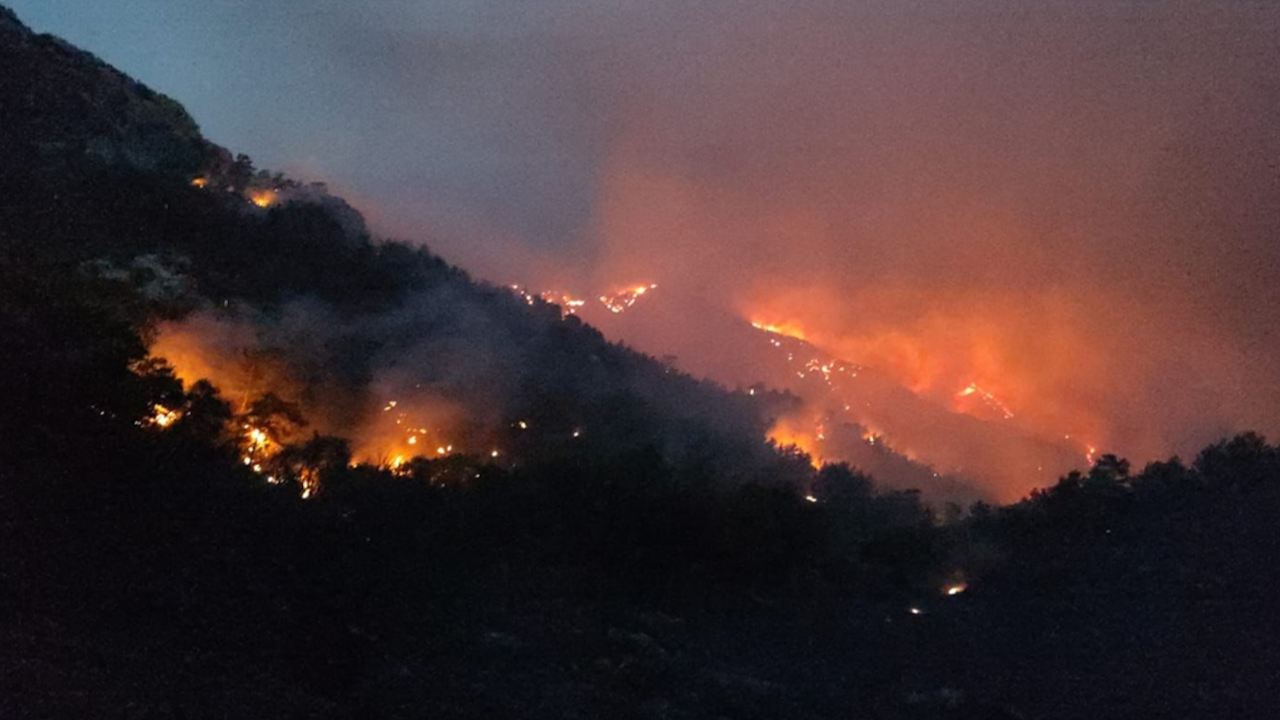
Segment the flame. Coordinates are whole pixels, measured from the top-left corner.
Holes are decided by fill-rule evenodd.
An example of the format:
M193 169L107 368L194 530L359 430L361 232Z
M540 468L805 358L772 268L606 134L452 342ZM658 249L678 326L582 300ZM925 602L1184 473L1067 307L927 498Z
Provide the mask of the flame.
M155 427L166 428L173 424L182 414L181 410L175 409L171 409L163 405L155 404L153 407L153 414L149 419L149 423Z
M560 307L562 316L574 315L586 305L586 301L563 291L555 290L544 291L535 293L525 286L513 284L508 287L520 297L526 305L533 306L538 299L550 304L554 304Z
M435 419L430 422L424 422L425 409L423 404L416 400L404 401L393 399L382 403L381 412L363 431L365 439L352 455L354 459L376 465L397 474L407 473L412 460L419 458L431 458L442 457L459 452L465 452L464 447L456 451L454 443L448 440L449 431L434 425L443 418L437 414L432 415Z
M540 298L549 303L558 305L561 309L563 315L573 315L586 305L586 301L561 291L544 291L539 294Z
M803 339L835 357L850 358L875 368L883 377L948 410L986 420L1002 420L1017 424L1024 433L1053 443L1066 430L1110 446L1112 441L1102 409L1102 394L1118 371L1108 353L1080 353L1081 336L1094 326L1094 317L1057 292L1041 297L991 292L974 297L971 293L889 284L884 291L854 291L845 296L818 289L755 297L739 309L761 330L783 331L770 337L795 353L780 334L802 329Z
M190 184L194 187L199 188L204 188L208 185L208 180L203 177L199 177L192 179Z
M768 439L781 448L793 446L809 456L810 463L815 469L821 467L821 459L818 452L818 446L820 441L817 437L817 432L789 418L784 418L775 422L767 434Z
M258 191L251 194L249 200L255 205L261 208L266 208L273 204L276 200L276 194L274 190L267 190L265 191Z
M751 325L755 328L773 334L779 335L805 341L806 337L804 330L794 323L768 323L758 320L752 320Z
M649 291L658 288L657 284L642 284L599 296L599 300L611 313L619 314L634 306L637 301Z
M977 395L982 400L985 406L998 413L1006 420L1014 419L1015 415L1008 406L992 393L984 389L975 382L971 382L954 396L958 399L961 399ZM968 412L964 403L956 403L956 409L967 414L975 414L972 412Z

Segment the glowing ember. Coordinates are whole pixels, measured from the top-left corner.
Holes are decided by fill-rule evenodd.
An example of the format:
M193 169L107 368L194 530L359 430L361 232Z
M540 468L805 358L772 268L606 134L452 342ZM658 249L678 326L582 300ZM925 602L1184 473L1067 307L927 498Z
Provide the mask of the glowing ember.
M520 285L512 285L509 287L521 297L521 298L527 305L532 306L535 304L535 296Z
M279 450L265 429L246 424L242 426L243 432L241 436L240 443L243 464L259 475L265 474L266 470L263 463L276 454Z
M796 326L789 323L775 324L766 323L761 321L752 321L751 323L754 328L773 334L780 335L800 340L805 340L805 334L803 330Z
M243 427L246 430L245 437L247 441L247 445L249 453L258 453L267 452L271 444L270 436L262 429L246 425Z
M539 294L540 298L549 303L558 305L561 309L563 315L573 315L586 304L586 301L572 296L570 294L558 291L545 291Z
M1001 401L993 394L985 390L975 382L972 382L956 394L956 398L964 398L972 396L977 396L990 408L1001 414L1005 420L1011 419L1015 417L1014 413Z
M767 436L777 447L782 448L792 447L808 456L810 464L816 469L821 466L822 459L818 453L817 442L813 433L801 422L784 418L775 422L772 428L768 431Z
M181 417L181 411L167 408L166 406L155 404L153 408L154 413L149 420L150 424L156 427L163 428L167 428Z
M610 294L600 296L599 300L609 311L615 314L621 313L632 307L637 301L649 291L657 288L656 283L646 285L640 285L620 290Z

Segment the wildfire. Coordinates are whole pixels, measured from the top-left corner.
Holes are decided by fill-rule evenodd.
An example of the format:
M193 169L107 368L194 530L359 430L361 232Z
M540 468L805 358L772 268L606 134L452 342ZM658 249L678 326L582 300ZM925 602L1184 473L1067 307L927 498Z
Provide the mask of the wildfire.
M526 305L533 306L538 299L550 304L556 304L561 310L562 316L574 315L586 305L586 301L563 291L552 290L535 293L524 286L513 284L508 287L519 296Z
M441 437L445 433L424 426L419 422L411 422L409 413L401 409L401 401L388 399L382 407L382 412L390 414L392 425L389 435L384 434L381 442L370 444L361 451L360 456L395 474L407 474L412 459L448 456L456 451L454 445ZM429 439L434 439L434 446Z
M244 423L241 438L242 460L243 464L250 467L255 473L262 474L264 470L263 463L279 451L265 429Z
M793 447L807 455L811 464L816 469L821 466L821 459L818 454L818 443L822 441L816 437L816 433L811 431L806 427L799 426L787 419L781 419L768 431L767 436L779 448Z
M1003 419L1008 420L1015 417L1014 413L998 398L992 393L985 390L975 382L972 382L962 389L956 394L956 398L963 398L975 396L981 399L988 407L1002 415Z
M512 284L509 288L518 295L524 301L526 305L533 306L535 303L535 295L531 293L525 288L519 285Z
M298 479L302 489L300 496L304 500L312 497L319 488L319 471L311 467L305 467L298 473Z
M586 303L586 301L575 297L567 293L556 291L544 291L538 296L546 302L558 305L561 309L563 315L575 315Z
M192 179L190 184L194 187L199 188L204 188L208 185L208 180L202 177L199 177Z
M533 306L539 300L559 306L562 316L576 315L587 306L588 301L565 291L557 290L547 290L535 292L525 286L514 284L508 286L526 305ZM645 295L658 287L654 282L625 288L598 297L598 301L612 313L619 314L630 308Z
M249 198L252 203L260 208L264 208L268 207L274 203L276 199L276 194L274 190L267 190L252 193Z
M650 284L646 285L640 285L620 290L610 294L600 296L599 301L611 312L615 314L621 313L632 307L637 301L649 291L657 288L657 284Z
M805 340L805 334L803 330L792 323L773 324L752 320L751 325L755 328L773 334L780 335L800 340Z
M168 427L181 417L182 413L179 409L171 409L163 405L157 404L153 406L153 414L148 420L149 424L163 429Z

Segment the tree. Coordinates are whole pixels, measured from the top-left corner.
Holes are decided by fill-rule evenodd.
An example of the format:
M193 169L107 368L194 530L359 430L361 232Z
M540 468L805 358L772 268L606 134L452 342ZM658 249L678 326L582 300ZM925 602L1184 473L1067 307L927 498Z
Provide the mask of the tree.
M1193 467L1210 485L1219 484L1239 487L1275 480L1280 476L1280 463L1277 459L1277 450L1268 445L1263 437L1253 432L1245 432L1225 441L1221 441L1204 449L1196 458Z

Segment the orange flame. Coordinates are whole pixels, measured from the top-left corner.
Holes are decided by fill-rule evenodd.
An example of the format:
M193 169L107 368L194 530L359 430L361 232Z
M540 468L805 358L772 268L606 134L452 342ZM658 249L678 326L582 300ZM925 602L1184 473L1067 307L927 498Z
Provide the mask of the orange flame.
M761 320L752 320L751 323L754 328L770 333L805 341L806 337L805 331L795 324L787 322L779 323L767 323Z

